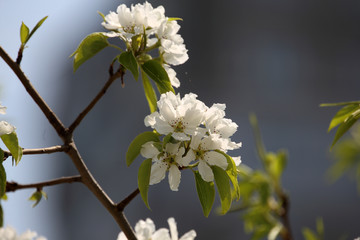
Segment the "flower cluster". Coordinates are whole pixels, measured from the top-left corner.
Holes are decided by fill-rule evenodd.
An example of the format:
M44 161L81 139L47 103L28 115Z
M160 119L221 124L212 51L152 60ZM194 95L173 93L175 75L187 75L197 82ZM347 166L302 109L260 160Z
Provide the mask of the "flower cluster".
M191 240L195 239L196 235L196 231L192 230L183 235L180 239L178 237L178 233L176 223L174 219L175 218L170 218L169 217L168 222L170 230L170 233L168 229L164 228L159 229L155 231L155 225L151 219L147 218L146 221L142 220L141 220L136 224L135 228L135 232L137 239L141 240ZM117 240L127 240L126 236L122 231L118 236Z
M13 228L9 226L8 226L4 228L0 228L0 239L3 240L46 240L46 238L41 236L38 237L37 233L32 231L28 230L20 235L17 235L16 230Z
M15 127L7 122L5 121L0 121L0 136L4 135L9 134L15 131ZM0 114L6 114L6 107L5 107L0 104Z
M165 16L165 11L162 5L154 9L151 4L147 2L142 4L131 5L130 9L124 4L118 6L116 13L111 11L109 14L104 17L104 21L101 25L111 32L105 33L104 34L109 37L118 37L124 41L128 48L132 48L132 50L140 55L145 54L150 50L158 48L160 57L168 74L172 84L175 87L179 87L180 83L176 77L176 73L169 65L179 65L185 63L188 59L187 49L186 49L183 38L178 33L180 26L174 18L169 18Z
M177 191L180 183L181 174L179 169L197 167L200 174L203 180L209 182L215 180L211 166L217 166L225 170L228 168L228 161L224 153L241 147L241 143L232 142L230 138L236 131L238 126L232 120L225 118L225 104L214 104L209 108L204 103L197 99L197 95L192 93L186 94L183 98L170 92L161 95L160 99L157 103L159 111L148 115L145 119L145 125L151 127L156 130L159 134L166 135L162 144L150 141L143 145L141 151L142 156L146 158L152 158L153 162L150 177L150 185L155 184L164 179L167 171L169 171L169 183L171 190ZM240 164L240 157L232 158L237 166Z

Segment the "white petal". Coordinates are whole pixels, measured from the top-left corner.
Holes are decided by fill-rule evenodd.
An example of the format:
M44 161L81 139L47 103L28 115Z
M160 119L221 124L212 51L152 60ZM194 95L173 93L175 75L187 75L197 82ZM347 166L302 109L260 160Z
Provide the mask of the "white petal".
M145 117L144 122L145 126L149 127L148 126L154 127L153 126L155 125L156 121L156 120L159 116L159 113L157 112L155 112Z
M159 154L160 153L156 147L154 146L152 141L148 142L145 142L147 143L143 144L140 151L141 155L145 158L153 158Z
M171 155L176 155L179 151L179 147L181 143L180 142L178 143L173 144L171 143L167 143L165 147L165 151Z
M204 181L210 182L214 180L214 176L211 168L202 160L199 161L198 169L200 174Z
M0 136L4 135L9 134L15 131L16 128L12 125L4 121L0 121Z
M237 157L232 157L232 159L233 159L236 166L239 166L241 162L241 157L239 156Z
M188 232L183 235L180 239L181 240L191 240L195 239L196 235L196 232L193 230L192 230Z
M127 240L127 238L123 232L121 232L118 236L117 240Z
M3 107L0 103L0 114L6 114L6 109L7 109L4 105Z
M169 170L169 177L168 175L170 188L173 191L178 191L178 188L180 183L181 177L181 173L177 166L174 164L172 164Z
M151 238L145 240L171 240L170 236L169 235L169 230L164 228L160 228L162 229L159 229L153 234Z
M171 240L178 240L178 233L176 223L174 218L170 218L168 219L169 229L170 227Z
M167 170L168 166L166 163L159 161L153 164L151 168L150 181L150 185L156 184L158 183L165 178L165 174Z
M228 163L226 158L223 154L213 151L209 151L204 154L204 160L211 165L215 165L222 168L222 169L226 170L227 166L228 168Z
M196 160L196 157L194 152L191 148L186 155L187 156L181 157L180 157L175 161L181 166L188 166L190 163L191 162Z

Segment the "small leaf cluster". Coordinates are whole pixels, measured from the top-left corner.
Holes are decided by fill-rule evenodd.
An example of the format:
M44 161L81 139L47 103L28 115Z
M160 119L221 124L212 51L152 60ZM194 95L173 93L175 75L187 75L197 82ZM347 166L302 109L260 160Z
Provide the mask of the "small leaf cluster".
M48 198L48 197L46 193L41 189L37 189L29 198L29 199L27 200L34 201L34 204L31 206L34 207L38 205L38 204L41 200L43 197L46 201Z
M332 119L329 126L328 131L330 131L334 128L338 126L334 139L331 146L332 148L336 143L354 124L360 117L360 101L354 101L352 102L331 103L329 104L322 104L319 106L325 107L342 106L342 107L335 115Z
M253 127L256 141L257 151L264 168L263 170L254 170L244 164L238 165L239 176L238 185L241 190L241 197L239 202L230 209L230 211L241 211L244 224L245 231L252 234L251 239L256 240L267 236L268 239L275 239L279 235L283 235L287 234L288 229L285 228L282 222L282 218L285 214L284 201L286 201L286 195L281 186L281 177L287 162L287 155L285 151L281 150L276 153L266 151L262 141L255 115L250 115L250 121Z

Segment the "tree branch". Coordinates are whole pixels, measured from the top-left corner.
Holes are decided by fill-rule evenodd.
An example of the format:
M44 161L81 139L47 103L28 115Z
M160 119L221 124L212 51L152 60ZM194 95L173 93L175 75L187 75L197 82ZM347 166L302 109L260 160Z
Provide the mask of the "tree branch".
M66 132L67 130L63 124L60 120L47 104L44 100L35 89L29 80L25 75L18 64L12 60L8 54L3 50L1 46L0 47L0 55L2 59L3 59L16 75L21 82L25 88L26 90L35 102L40 108L48 120L54 128L58 134L58 135L62 137L66 136Z
M65 127L47 104L41 97L22 71L19 65L11 59L5 51L0 46L0 55L17 76L22 83L26 90L45 115L50 123L54 128L59 136L63 141L65 145L69 147L66 152L68 156L72 159L73 163L81 176L81 180L109 212L113 217L129 240L135 240L137 239L133 230L122 211L118 211L117 207L104 191L93 177L84 162L76 146L72 136L72 133L81 121L97 102L105 93L107 89L115 79L123 76L124 72L122 67L113 75L111 75L107 83L102 90L82 113L78 117L71 126L71 131Z
M16 182L7 182L6 185L6 192L14 192L21 189L34 188L38 189L42 189L44 187L49 186L60 185L58 184L68 183L81 182L82 180L80 175L77 176L63 177L56 179L51 180L37 183L29 184L19 184Z
M119 203L118 202L117 207L118 211L123 211L128 204L140 193L140 192L138 188L136 190L132 192L132 193Z
M69 132L72 133L75 129L85 117L92 109L96 104L104 95L113 82L118 78L123 78L124 72L125 74L124 69L122 65L121 64L118 70L115 74L111 74L108 80L103 87L95 97L89 104L78 116L70 126L69 128Z
M281 214L279 214L280 217L284 226L283 231L280 232L281 237L285 240L292 240L293 238L292 234L290 221L289 216L290 201L288 195L281 190L277 193L277 194L282 204L283 210Z
M23 149L23 155L27 155L44 154L49 154L57 152L64 152L68 150L69 148L68 146L64 145L58 145L56 146L48 147L44 148L34 149ZM10 156L12 156L12 154L8 151L4 151L4 160L8 158Z

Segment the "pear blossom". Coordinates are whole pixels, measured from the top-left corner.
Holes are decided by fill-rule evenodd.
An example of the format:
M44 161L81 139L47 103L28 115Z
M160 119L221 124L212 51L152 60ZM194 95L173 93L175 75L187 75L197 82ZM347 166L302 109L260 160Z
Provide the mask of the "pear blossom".
M197 160L199 161L198 168L199 172L201 176L205 181L210 182L214 180L214 176L212 170L210 166L216 166L220 167L224 170L227 170L228 164L226 157L222 154L216 151L221 148L223 139L222 139L216 134L210 134L212 135L201 137L203 136L197 135L193 136L190 145L191 150L187 154L184 159L189 162Z
M157 32L157 35L161 42L160 53L163 57L164 61L168 64L177 65L185 63L188 59L187 49L186 49L183 38L177 33L180 29L180 25L174 20L167 20L162 23Z
M29 230L26 231L20 235L17 235L16 231L13 227L9 226L1 228L0 229L0 239L3 240L46 240L46 238L38 235L37 233Z
M4 135L9 134L15 131L16 128L12 125L9 123L5 121L0 121L0 136ZM6 107L5 107L0 104L0 114L6 114Z
M179 167L189 166L189 162L188 162L182 158L183 154L185 153L185 149L182 147L180 147L180 142L175 144L167 143L164 150L161 153L151 140L143 145L140 152L143 157L148 158L152 158L154 163L151 168L150 179L150 186L158 183L164 179L167 171L169 171L169 177L168 175L170 189L174 191L178 191L178 187L180 183L181 177L181 173Z
M180 82L178 78L177 79L175 70L172 69L169 65L165 64L164 63L164 68L166 71L170 80L171 85L174 87L178 88L180 86Z
M203 131L200 126L203 121L206 108L204 103L196 99L198 95L191 93L186 95L180 100L180 94L175 95L175 94L171 92L166 93L161 95L160 99L157 104L159 112L155 112L147 116L144 121L146 126L150 126L160 133L166 135L172 132L172 137L179 141L186 140L190 140L190 136Z
M169 229L163 228L159 229L155 231L155 225L151 219L147 218L146 221L142 220L141 220L136 224L135 229L135 234L138 240L191 240L195 239L196 235L196 231L192 230L186 233L179 239L178 234L176 223L174 218L169 218L168 221L169 226L170 230L170 235L169 233ZM122 231L118 236L117 240L127 240L126 236Z

